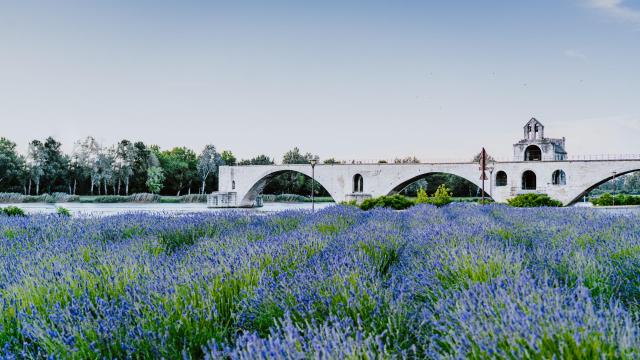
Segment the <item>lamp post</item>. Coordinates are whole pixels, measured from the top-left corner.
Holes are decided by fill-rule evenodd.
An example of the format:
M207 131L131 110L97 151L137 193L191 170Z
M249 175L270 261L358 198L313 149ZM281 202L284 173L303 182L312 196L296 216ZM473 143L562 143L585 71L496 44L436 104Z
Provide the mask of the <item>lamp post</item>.
M612 174L613 191L612 200L612 205L615 206L615 195L616 187L615 178L617 173L615 172L617 171L613 171Z
M310 162L312 170L312 177L311 196L312 208L312 212L315 212L314 192L315 178L315 167L318 163L318 159L317 158L313 158L308 162Z
M490 174L489 178L490 186L489 192L490 190L490 195L492 198L493 194L493 174L495 167L495 160L491 159L489 159L488 162L487 171L488 169Z

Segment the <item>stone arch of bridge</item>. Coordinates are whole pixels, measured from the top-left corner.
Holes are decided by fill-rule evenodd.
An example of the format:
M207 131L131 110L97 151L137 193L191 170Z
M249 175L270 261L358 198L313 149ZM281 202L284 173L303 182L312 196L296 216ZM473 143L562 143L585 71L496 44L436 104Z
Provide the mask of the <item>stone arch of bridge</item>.
M408 186L414 182L427 177L427 176L437 174L441 174L452 175L465 180L477 187L480 190L480 186L477 180L473 180L468 177L464 175L452 172L436 171L428 171L402 180L391 188L391 189L385 192L385 194L390 195L396 194L400 192ZM485 194L490 197L490 183L488 179L485 184Z
M290 172L304 175L306 177L311 178L310 174L306 173L305 171L301 171L294 169L278 169L264 174L257 180L253 184L246 193L242 195L241 199L241 204L249 204L254 202L258 195L260 195L269 181L279 175ZM316 183L323 187L335 202L337 198L335 192L331 189L322 184L317 177L315 179Z
M583 198L587 194L599 186L609 181L614 177L613 174L611 174L594 183L589 186L581 192L570 201L566 205L571 205L577 202ZM635 168L615 173L615 178L626 175L631 173L640 171L640 168Z

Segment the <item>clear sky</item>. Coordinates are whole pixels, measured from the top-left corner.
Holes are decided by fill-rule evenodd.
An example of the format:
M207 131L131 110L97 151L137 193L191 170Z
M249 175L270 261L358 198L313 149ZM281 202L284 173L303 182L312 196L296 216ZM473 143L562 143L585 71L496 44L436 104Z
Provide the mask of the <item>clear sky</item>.
M545 123L547 136L566 137L569 154L640 153L640 0L443 1L368 0L278 1L29 1L0 2L0 135L11 138L24 149L29 140L53 135L70 150L75 140L91 134L107 145L126 138L167 147L187 146L199 151L207 142L232 151L241 159L262 153L277 157L293 146L326 157L368 159L415 155L423 159L467 159L484 146L498 157L511 155L511 144L522 136L521 126L533 115Z

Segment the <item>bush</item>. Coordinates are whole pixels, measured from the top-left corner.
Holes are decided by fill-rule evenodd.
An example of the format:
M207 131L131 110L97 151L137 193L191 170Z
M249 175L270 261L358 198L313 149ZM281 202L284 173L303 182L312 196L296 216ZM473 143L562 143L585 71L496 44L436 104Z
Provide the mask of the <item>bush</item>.
M368 199L364 200L360 207L363 210L368 210L379 207L390 208L397 210L404 210L416 204L411 200L403 196L397 194L390 196L382 196L375 198Z
M148 193L138 193L128 196L129 200L127 201L132 202L148 203L155 202L159 202L160 200L160 196L156 194Z
M530 193L528 194L521 194L511 199L507 200L509 205L515 207L558 207L562 206L562 203L559 201L551 198L546 194L542 194Z
M207 201L207 195L205 194L190 194L188 195L180 196L179 198L180 202L185 203L206 203Z
M57 207L56 212L58 215L63 216L69 217L71 216L71 212L67 208L61 207Z
M417 198L415 201L416 204L427 203L429 202L429 197L427 191L423 188L419 188L417 191Z
M417 193L417 198L415 202L417 204L423 203L430 204L440 207L452 202L451 194L449 190L445 184L441 184L431 198L424 189L420 188Z
M47 195L52 198L52 202L78 202L80 198L78 195L71 195L66 193L60 192L55 192L50 195Z
M23 198L22 202L27 203L45 202L45 195L25 195Z
M8 216L25 216L25 212L22 209L15 206L9 206L1 209L1 212Z
M94 204L95 203L114 203L129 202L131 197L127 196L115 195L101 195L103 196L98 196L93 199Z
M301 195L295 194L263 194L263 201L266 202L306 202L311 199Z
M25 196L23 194L17 193L0 193L0 202L3 203L19 203L23 202Z
M640 196L638 196L619 194L614 196L609 193L605 193L599 197L591 200L592 203L597 206L627 205L640 205Z

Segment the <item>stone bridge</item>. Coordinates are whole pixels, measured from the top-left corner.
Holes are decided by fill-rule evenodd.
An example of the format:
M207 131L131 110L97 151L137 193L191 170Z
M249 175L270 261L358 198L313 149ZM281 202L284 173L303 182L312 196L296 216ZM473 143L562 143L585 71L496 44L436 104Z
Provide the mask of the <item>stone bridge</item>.
M640 158L625 160L571 160L515 161L495 162L492 171L487 173L488 179L485 183L485 193L498 202L503 202L519 194L530 193L544 193L569 205L579 200L589 191L613 177L640 170ZM442 173L455 175L465 179L476 185L481 186L480 173L478 163L461 163L380 164L318 164L315 168L315 178L329 193L336 202L393 194L399 191L412 182L433 173ZM221 166L219 174L219 193L227 197L224 206L233 206L248 207L256 205L256 200L269 179L284 172L292 171L312 177L311 164L295 165Z
M601 158L578 158L571 161L567 155L565 138L550 138L545 136L544 124L532 117L523 127L523 138L513 144L513 161L494 162L485 185L485 192L497 202L503 202L519 194L532 193L545 193L567 205L574 203L591 190L614 177L640 170L640 156L632 155ZM336 202L352 200L360 201L365 198L392 194L398 192L411 183L430 174L441 173L456 175L481 187L479 164L471 162L446 163L394 164L324 164L315 166L315 178L329 193ZM259 195L270 178L287 171L292 171L312 176L311 165L222 166L219 170L219 192L211 195L209 206L255 206Z

